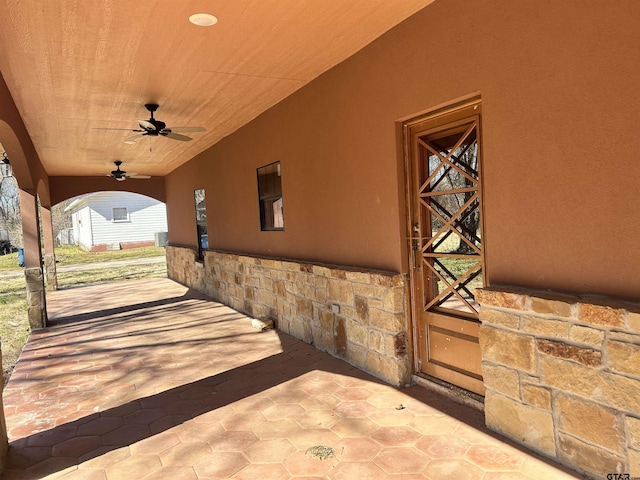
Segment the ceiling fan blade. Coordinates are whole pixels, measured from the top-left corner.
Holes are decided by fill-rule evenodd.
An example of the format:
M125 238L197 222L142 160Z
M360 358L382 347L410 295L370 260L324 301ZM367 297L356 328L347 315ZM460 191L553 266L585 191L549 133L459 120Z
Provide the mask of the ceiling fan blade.
M169 129L171 132L180 133L199 132L203 132L207 130L203 127L199 127L184 126L180 127L172 127Z
M147 131L154 131L156 130L156 126L152 123L148 121L144 120L139 120L138 122L139 126Z
M132 174L127 176L128 178L137 179L149 179L152 177L148 175L140 175Z
M92 129L103 130L116 130L133 131L137 131L130 128L117 128L99 127L92 127Z
M147 135L146 131L145 133L140 133L129 137L124 140L124 143L133 144L135 144L136 140L141 137L145 135Z
M168 138L181 141L191 141L192 139L193 138L187 136L171 132L161 132L161 136L162 135Z

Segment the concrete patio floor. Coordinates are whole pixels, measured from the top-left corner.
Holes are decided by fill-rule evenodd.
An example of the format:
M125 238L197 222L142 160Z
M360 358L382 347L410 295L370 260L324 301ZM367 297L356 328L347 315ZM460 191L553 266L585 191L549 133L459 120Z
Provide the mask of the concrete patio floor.
M483 413L452 402L418 386L397 390L351 366L289 336L276 331L259 332L251 327L251 319L167 279L140 280L58 291L48 295L49 328L33 333L3 394L10 445L4 479L172 479L346 479L517 480L582 478L520 449L483 428ZM334 455L322 460L313 454L327 450L312 447L330 447Z

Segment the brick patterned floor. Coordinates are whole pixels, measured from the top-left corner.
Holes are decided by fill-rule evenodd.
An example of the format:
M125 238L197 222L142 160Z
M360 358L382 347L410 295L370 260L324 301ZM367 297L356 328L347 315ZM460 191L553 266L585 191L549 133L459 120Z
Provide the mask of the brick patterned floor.
M10 445L4 480L56 478L84 480L283 479L401 479L516 480L580 478L519 449L483 429L483 413L455 404L417 386L398 390L287 335L275 331L259 332L251 327L251 319L167 279L132 281L53 292L47 296L51 327L33 333L3 394ZM311 447L330 447L334 455L324 459L316 458Z

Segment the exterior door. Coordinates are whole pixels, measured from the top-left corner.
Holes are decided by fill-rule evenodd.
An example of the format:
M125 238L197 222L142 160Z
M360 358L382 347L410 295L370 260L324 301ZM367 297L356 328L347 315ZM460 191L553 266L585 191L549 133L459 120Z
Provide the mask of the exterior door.
M412 303L418 372L437 378L479 394L485 394L481 373L481 357L478 338L479 332L478 305L475 300L475 289L483 286L482 211L480 130L481 107L478 101L405 124L405 144L407 155L408 200L410 214Z

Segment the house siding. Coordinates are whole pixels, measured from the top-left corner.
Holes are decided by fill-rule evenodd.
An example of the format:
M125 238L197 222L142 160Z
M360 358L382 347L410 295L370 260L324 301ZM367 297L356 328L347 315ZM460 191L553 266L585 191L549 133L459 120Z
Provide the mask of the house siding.
M164 204L145 196L127 192L105 192L87 197L84 207L73 214L73 224L78 233L78 243L85 248L106 247L110 245L118 245L118 249L123 244L148 244L155 241L155 232L167 232L166 209ZM128 216L128 221L113 221L113 207L127 208Z
M108 244L114 244L124 242L146 242L154 240L156 232L167 231L166 214L165 205L151 198L131 193L102 194L93 198L89 202L92 212L93 238L93 245ZM127 208L129 220L113 222L113 207L123 207Z
M87 247L93 246L93 240L91 222L91 212L89 207L85 205L79 210L72 215L72 220L74 229L74 233L77 232L76 237L78 244Z

